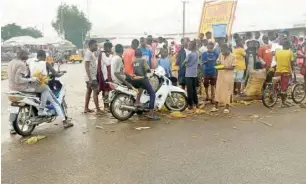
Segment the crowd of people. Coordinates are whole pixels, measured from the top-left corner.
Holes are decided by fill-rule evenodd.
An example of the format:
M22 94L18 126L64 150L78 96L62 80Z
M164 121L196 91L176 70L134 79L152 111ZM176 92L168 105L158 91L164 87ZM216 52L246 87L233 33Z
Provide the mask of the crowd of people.
M84 54L85 72L85 80L87 88L85 99L84 113L90 113L95 112L88 108L92 92L97 114L102 116L105 112L100 108L98 95L102 92L106 107L108 103L108 94L111 89L107 81L124 84L130 89L138 88L138 93L135 105L141 107L140 99L143 89L147 91L150 97L149 112L147 117L153 120L158 120L157 115L154 110L155 100L155 86L151 84L148 74L158 66L165 68L166 76L177 82L182 88L187 90L189 111L200 108L199 91L205 91L205 100L203 104L210 102L214 105L212 112L218 111L220 103L225 105L224 113L230 113L230 104L234 95L242 96L251 95L244 90L259 76L264 79L259 91L264 87L266 82L270 82L274 76L279 76L282 99L282 107L291 106L286 102L288 84L294 74L297 66L306 83L306 43L304 38L289 37L287 31L275 32L271 31L266 36L256 32L253 38L252 32L244 35L233 34L233 43L229 43L227 37L219 38L214 38L211 32L200 34L198 39L181 38L181 45L173 41L168 45L167 40L161 37L155 40L150 36L132 40L131 46L125 50L121 44L115 45L114 50L111 41L105 42L103 50L98 52L98 45L96 40L89 40L88 48ZM37 60L27 63L29 56L26 51L20 50L16 58L9 63L8 72L9 87L11 91L20 91L41 93L41 107L38 112L39 115L48 115L44 108L48 100L52 103L57 113L61 118L65 128L73 126L49 88L37 85L37 78L31 77L36 70L42 71L47 76L51 73L55 76L63 75L56 72L51 64L46 61L47 54L44 50L37 51ZM13 130L10 124L10 130Z
M113 81L124 84L131 88L135 87L141 89L146 89L151 97L151 103L150 107L152 110L149 117L154 119L154 104L155 94L146 73L160 65L165 69L167 77L177 79L178 83L182 88L187 90L189 111L193 111L196 108L200 108L199 95L199 91L205 91L205 103L210 102L215 106L210 110L214 112L219 111L219 104L225 104L224 113L229 113L229 105L232 100L233 95L242 96L248 95L244 90L252 79L256 76L260 76L265 78L263 83L270 82L273 76L278 76L281 78L282 102L283 107L289 107L286 98L288 83L291 78L296 64L301 68L300 72L305 77L305 65L306 46L304 38L290 37L287 31L271 31L267 35L263 35L259 32L252 33L250 32L242 35L234 34L231 43L226 36L219 38L214 38L213 33L209 32L200 34L198 39L191 40L188 38L182 38L180 44L171 41L169 46L167 40L161 37L154 39L151 35L146 38L142 37L138 40L134 39L130 47L124 50L121 44L115 45L115 53L112 52L113 46L110 41L106 42L102 51L98 53L98 65L96 65L96 58L95 54L98 49L96 40L89 41L89 48L86 52L84 57L86 72L87 89L84 113L93 112L88 106L92 90L98 115L104 113L99 107L98 94L102 92L104 99L105 105L107 105L107 95L110 89L106 81ZM141 90L135 103L140 106L139 102ZM142 80L134 80L139 76Z

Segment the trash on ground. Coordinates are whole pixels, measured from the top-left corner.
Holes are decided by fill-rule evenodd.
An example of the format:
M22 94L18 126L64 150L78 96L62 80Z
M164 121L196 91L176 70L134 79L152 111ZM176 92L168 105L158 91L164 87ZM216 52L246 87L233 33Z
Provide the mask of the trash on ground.
M254 119L258 119L259 117L259 115L255 115L257 114L253 115L250 115L250 117Z
M27 143L28 144L35 144L42 139L46 138L46 136L42 136L39 135L35 136L34 136L27 139L21 140Z
M105 129L101 126L95 126L95 128L100 129Z
M175 112L170 113L169 118L184 118L187 116L178 111L177 111Z
M139 130L143 130L151 128L149 127L137 127L134 129Z
M272 127L272 124L265 122L261 120L258 120L258 122L259 122L266 125L270 127Z

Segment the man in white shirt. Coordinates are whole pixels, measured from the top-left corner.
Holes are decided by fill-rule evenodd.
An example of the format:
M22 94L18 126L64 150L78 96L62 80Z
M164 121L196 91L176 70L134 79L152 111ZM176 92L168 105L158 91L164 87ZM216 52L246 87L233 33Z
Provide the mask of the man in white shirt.
M85 75L85 81L87 85L87 90L85 98L85 102L84 113L90 113L94 112L93 110L89 109L89 103L91 96L92 91L93 93L93 97L96 108L96 111L97 115L102 115L103 113L99 106L98 93L98 83L96 75L97 75L97 69L96 58L94 54L95 50L96 52L98 48L97 41L95 40L90 40L88 44L89 46L84 55L85 67L86 74Z
M112 58L111 65L111 76L114 83L123 84L125 84L128 88L132 89L133 88L131 84L126 81L126 76L124 73L124 65L122 57L123 53L123 47L121 44L117 44L115 47L115 49L116 55Z

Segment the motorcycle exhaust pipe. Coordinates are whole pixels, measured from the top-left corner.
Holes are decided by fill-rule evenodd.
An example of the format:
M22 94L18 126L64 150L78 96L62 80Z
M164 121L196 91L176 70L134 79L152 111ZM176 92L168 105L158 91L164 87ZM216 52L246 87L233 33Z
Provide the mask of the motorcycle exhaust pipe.
M136 107L124 105L121 105L119 109L124 110L132 111L136 111L138 109Z

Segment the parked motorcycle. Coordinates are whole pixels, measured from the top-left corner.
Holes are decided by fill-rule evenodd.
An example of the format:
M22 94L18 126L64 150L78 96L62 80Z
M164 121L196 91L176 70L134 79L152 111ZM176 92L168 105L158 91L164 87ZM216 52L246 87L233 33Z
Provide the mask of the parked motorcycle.
M44 123L51 123L56 119L57 115L54 106L47 102L46 111L50 112L51 116L38 116L38 110L40 106L40 94L33 92L25 92L11 91L7 93L9 101L11 102L8 108L10 114L9 117L9 121L12 122L13 127L16 132L17 133L22 136L29 136L34 130L37 125ZM54 94L61 105L61 106L65 113L67 119L67 105L65 99L65 89L62 82L51 76L51 79L48 84L51 90Z
M123 85L109 82L109 84L113 90L109 93L110 111L113 116L117 119L121 121L125 121L132 117L135 113L140 114L144 112L149 112L149 106L150 98L146 90L144 90L140 99L140 103L144 105L141 107L135 107L135 103L137 94L137 91L130 89ZM153 75L159 80L159 85L156 91L155 109L160 109L164 106L170 111L184 111L188 107L187 98L186 92L182 89L178 87L172 85L172 81L165 76L166 72L162 67L158 67L153 71Z

